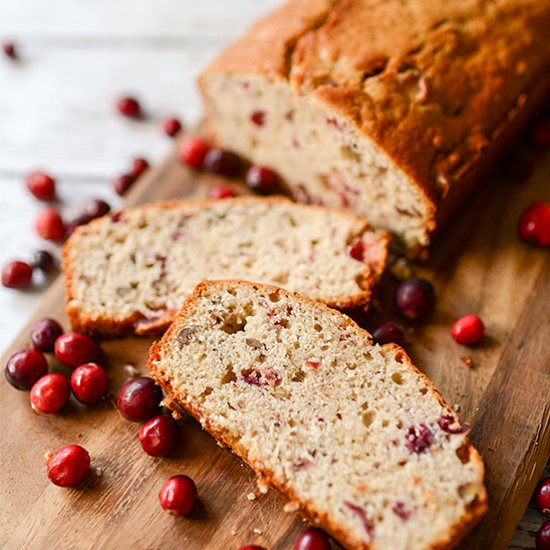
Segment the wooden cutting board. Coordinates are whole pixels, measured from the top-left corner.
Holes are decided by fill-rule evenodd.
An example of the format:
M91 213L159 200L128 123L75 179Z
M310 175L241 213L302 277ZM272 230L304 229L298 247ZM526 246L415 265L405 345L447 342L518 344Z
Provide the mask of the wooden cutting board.
M36 416L29 406L28 393L14 390L1 376L0 401L1 426L0 539L8 549L168 548L203 549L235 549L244 544L259 544L270 549L289 549L305 524L297 514L283 512L283 499L273 491L260 496L252 471L228 450L222 448L190 418L182 422L182 442L170 458L154 459L143 453L137 437L139 426L121 418L111 403L89 409L72 402L63 413L52 417ZM446 399L472 427L471 437L486 462L490 512L461 545L464 550L505 549L527 504L550 453L550 258L547 250L533 248L517 240L515 223L524 207L534 201L550 200L550 158L538 158L536 173L527 184L519 185L498 177L472 200L437 242L430 261L413 269L434 282L438 298L436 312L426 325L416 326L408 332L408 350L416 364L433 380ZM144 176L127 197L126 205L177 197L204 196L211 185L222 180L212 175L195 175L181 166L174 152L165 162ZM79 489L59 489L46 479L43 457L46 451L77 442L89 450L95 471ZM108 358L113 396L129 376L129 365L143 372L150 339L130 338L101 344ZM177 473L189 474L196 482L201 500L189 518L176 519L162 512L157 495L165 479ZM3 365L13 351L28 344L29 327L35 320L49 315L67 324L64 314L63 282L61 276L51 287L38 310L2 359ZM472 349L456 345L448 333L454 319L471 311L479 314L486 324L488 334L482 344ZM387 274L373 312L361 322L371 328L378 319L396 317L391 300L396 279ZM56 370L65 368L50 358Z

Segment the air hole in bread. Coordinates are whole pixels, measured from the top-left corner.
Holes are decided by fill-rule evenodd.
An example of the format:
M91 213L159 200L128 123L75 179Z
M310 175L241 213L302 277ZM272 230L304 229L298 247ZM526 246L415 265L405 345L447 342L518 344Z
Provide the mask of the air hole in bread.
M224 385L232 382L236 382L237 378L233 368L233 366L230 362L226 367L226 371L225 373L221 379L221 384Z
M391 380L397 384L400 385L402 385L404 381L403 382L403 378L400 372L394 372L391 376Z
M290 327L289 326L289 322L288 320L283 318L275 322L275 325L279 327L286 328Z
M428 391L427 387L421 387L419 391L422 395L426 395Z
M240 313L235 313L237 307L233 304L229 307L227 312L223 317L215 316L217 322L222 324L221 329L228 334L232 334L244 331L247 324L247 318L253 315L253 307L251 303L248 302L240 305Z
M401 352L397 352L395 355L395 360L399 363L403 363L404 359L404 354Z
M294 372L294 373L291 380L294 382L302 382L306 376L304 371L301 369L299 369Z
M313 327L315 331L320 332L322 332L322 327L319 323L315 323Z
M363 424L367 427L369 427L373 422L375 417L375 413L372 411L367 411L367 412L363 414L362 418Z
M278 293L277 292L273 292L273 293L268 294L268 297L271 302L275 303L279 301L280 299L280 297Z
M462 445L456 449L456 454L462 464L467 464L470 460L470 449L468 445Z

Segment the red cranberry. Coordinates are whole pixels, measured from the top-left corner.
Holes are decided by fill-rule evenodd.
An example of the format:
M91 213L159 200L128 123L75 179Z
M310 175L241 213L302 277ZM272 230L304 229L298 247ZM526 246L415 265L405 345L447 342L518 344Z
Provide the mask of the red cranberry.
M204 158L203 166L205 170L211 172L229 177L237 177L242 173L243 167L243 161L239 156L232 152L218 148L213 148L208 152Z
M89 470L90 464L90 457L87 451L82 447L78 445L68 445L57 450L49 459L47 463L47 475L51 482L56 485L62 487L71 487L75 486L82 480Z
M147 420L160 413L160 403L162 399L162 392L159 386L155 385L154 380L146 376L128 381L120 390L117 400L117 407L122 416L128 420L138 422Z
M133 160L131 175L132 174L136 179L140 176L149 168L149 164L147 160L143 158L137 158Z
M56 195L56 191L55 180L47 174L43 172L36 171L29 174L25 178L28 189L37 199L45 201L51 201L55 199Z
M83 209L82 214L90 220L103 216L108 213L111 209L110 205L106 202L100 199L93 199L84 205Z
M431 283L425 279L419 278L410 278L399 285L396 296L397 305L401 313L408 319L414 320L425 317L431 313L435 306L435 292Z
M156 457L164 456L171 452L175 447L178 441L179 433L179 429L177 423L171 416L161 415L152 418L145 423L141 428L139 434L139 438L143 449L148 455Z
M139 103L134 97L126 96L119 99L117 103L117 111L124 116L131 118L139 118L141 114L141 108Z
M16 388L22 390L30 390L37 380L46 374L48 369L48 363L43 353L35 349L25 349L12 354L7 363L5 369L5 376L9 383Z
M250 119L255 125L259 126L263 126L265 123L266 119L266 115L265 111L261 110L256 110L250 115Z
M277 191L279 183L279 179L276 173L270 169L262 166L253 165L248 170L246 174L246 183L250 189L260 194L266 195L271 194Z
M33 268L25 262L19 261L11 261L3 266L2 271L2 285L8 288L23 288L27 287L31 284Z
M60 336L56 341L54 347L54 351L57 358L63 363L69 366L74 367L91 362L98 362L101 357L101 351L97 343L86 335L76 332L69 332Z
M429 448L433 442L433 435L431 430L423 423L421 423L417 426L411 426L408 431L406 437L406 447L409 451L417 454L421 454Z
M56 260L52 254L45 250L37 250L34 255L33 263L33 267L41 270L47 273L53 270L56 266Z
M33 410L38 413L47 415L56 413L66 405L70 396L70 387L68 379L64 375L57 373L50 373L40 378L32 387L30 393L30 401Z
M90 218L84 214L81 214L74 219L65 224L65 239L68 239L79 226L86 225L90 220Z
M293 550L330 550L330 543L328 537L324 531L318 528L310 527L301 533L294 545Z
M15 59L17 58L17 52L15 44L12 42L4 42L2 45L2 49L5 55L10 58Z
M164 133L170 137L174 137L182 128L181 122L176 117L172 117L164 120L162 126Z
M242 546L237 550L266 550L265 548L257 545L248 545L244 546Z
M84 404L91 405L97 403L106 396L109 390L109 381L106 369L94 363L88 363L78 366L72 373L70 382L72 390L77 400Z
M234 189L228 186L221 185L215 186L211 188L208 194L208 198L217 199L223 199L228 198L235 197L237 194Z
M536 535L535 541L537 550L550 550L550 521L546 521L540 528Z
M536 505L539 511L545 516L550 517L550 477L549 477L542 480L538 485L535 491L535 495L534 496Z
M534 146L540 149L545 149L550 148L550 118L546 118L539 121L531 128L530 135L530 140Z
M473 314L469 314L462 317L455 322L452 328L451 333L457 343L468 346L476 344L483 338L485 330L484 324L480 318Z
M364 241L357 239L350 248L349 253L352 258L360 262L364 262L365 246Z
M58 337L63 334L63 330L59 323L50 318L45 318L35 322L31 329L30 336L32 344L35 348L43 352L53 352L55 343Z
M387 321L378 326L373 333L373 338L374 342L381 344L394 343L403 347L405 344L404 334L400 326L390 321Z
M123 196L133 184L136 178L133 174L124 174L114 179L113 186L114 190L119 196Z
M210 145L205 141L199 138L187 138L182 143L179 152L180 160L185 164L193 168L202 168L206 156L210 150Z
M191 510L197 498L197 489L195 484L192 479L185 475L175 475L168 479L162 488L159 494L160 503L163 509L172 515L181 516L187 515Z
M525 241L543 247L550 247L550 203L535 203L528 207L521 216L518 225L518 230L519 236Z
M35 226L37 233L43 238L55 242L61 242L65 237L65 225L58 211L54 207L49 207L40 213L35 222Z

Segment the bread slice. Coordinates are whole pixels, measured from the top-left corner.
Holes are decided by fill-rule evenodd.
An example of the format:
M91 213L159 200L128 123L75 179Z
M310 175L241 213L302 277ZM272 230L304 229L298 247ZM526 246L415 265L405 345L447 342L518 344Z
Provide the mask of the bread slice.
M276 284L339 308L365 307L368 303L372 289L384 268L387 254L387 236L382 232L374 233L364 220L354 215L324 208L299 205L283 198L240 197L222 200L165 202L124 210L78 228L65 246L63 264L66 280L67 314L74 329L98 335L113 336L134 332L141 334L162 330L167 326L197 283L205 279L238 278Z
M220 442L228 446L255 470L263 481L271 484L349 549L390 550L444 549L452 547L486 510L483 463L466 436L467 428L447 405L428 379L414 367L406 353L396 345L373 345L370 336L346 316L322 304L274 287L239 281L201 282L162 339L151 347L148 370L165 391L172 408L184 407Z
M224 50L200 76L208 132L217 143L234 150L255 162L278 170L296 200L349 209L367 218L375 227L391 230L412 253L428 245L434 231L475 187L489 161L515 135L539 103L546 102L550 88L550 2L538 0L451 1L417 0L291 0L254 25L244 36Z

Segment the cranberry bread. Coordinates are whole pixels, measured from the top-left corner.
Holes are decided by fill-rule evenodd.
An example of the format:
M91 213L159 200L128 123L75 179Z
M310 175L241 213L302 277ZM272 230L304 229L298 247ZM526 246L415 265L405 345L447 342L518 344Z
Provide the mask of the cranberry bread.
M67 312L73 328L88 333L111 336L134 332L142 334L161 330L167 326L197 283L205 279L234 277L279 285L342 309L367 305L373 286L384 269L387 251L387 237L383 232L373 233L364 219L351 214L325 208L300 205L283 198L242 197L220 201L177 201L127 209L78 228L65 247L63 264L66 280Z
M396 345L372 345L371 336L347 317L322 304L278 288L240 281L201 282L162 339L151 347L148 365L151 374L167 393L167 402L176 412L181 406L196 418L216 438L255 468L261 480L271 484L348 548L391 550L442 549L452 547L486 510L483 463L466 436L466 429L427 378L413 366L406 353Z
M538 0L449 0L442 2L422 0L292 0L253 27L243 38L229 47L204 71L199 80L204 99L207 128L213 139L258 163L273 167L283 176L296 200L348 208L367 218L374 226L389 229L412 251L428 246L433 230L470 191L491 154L502 148L550 86L550 2Z

